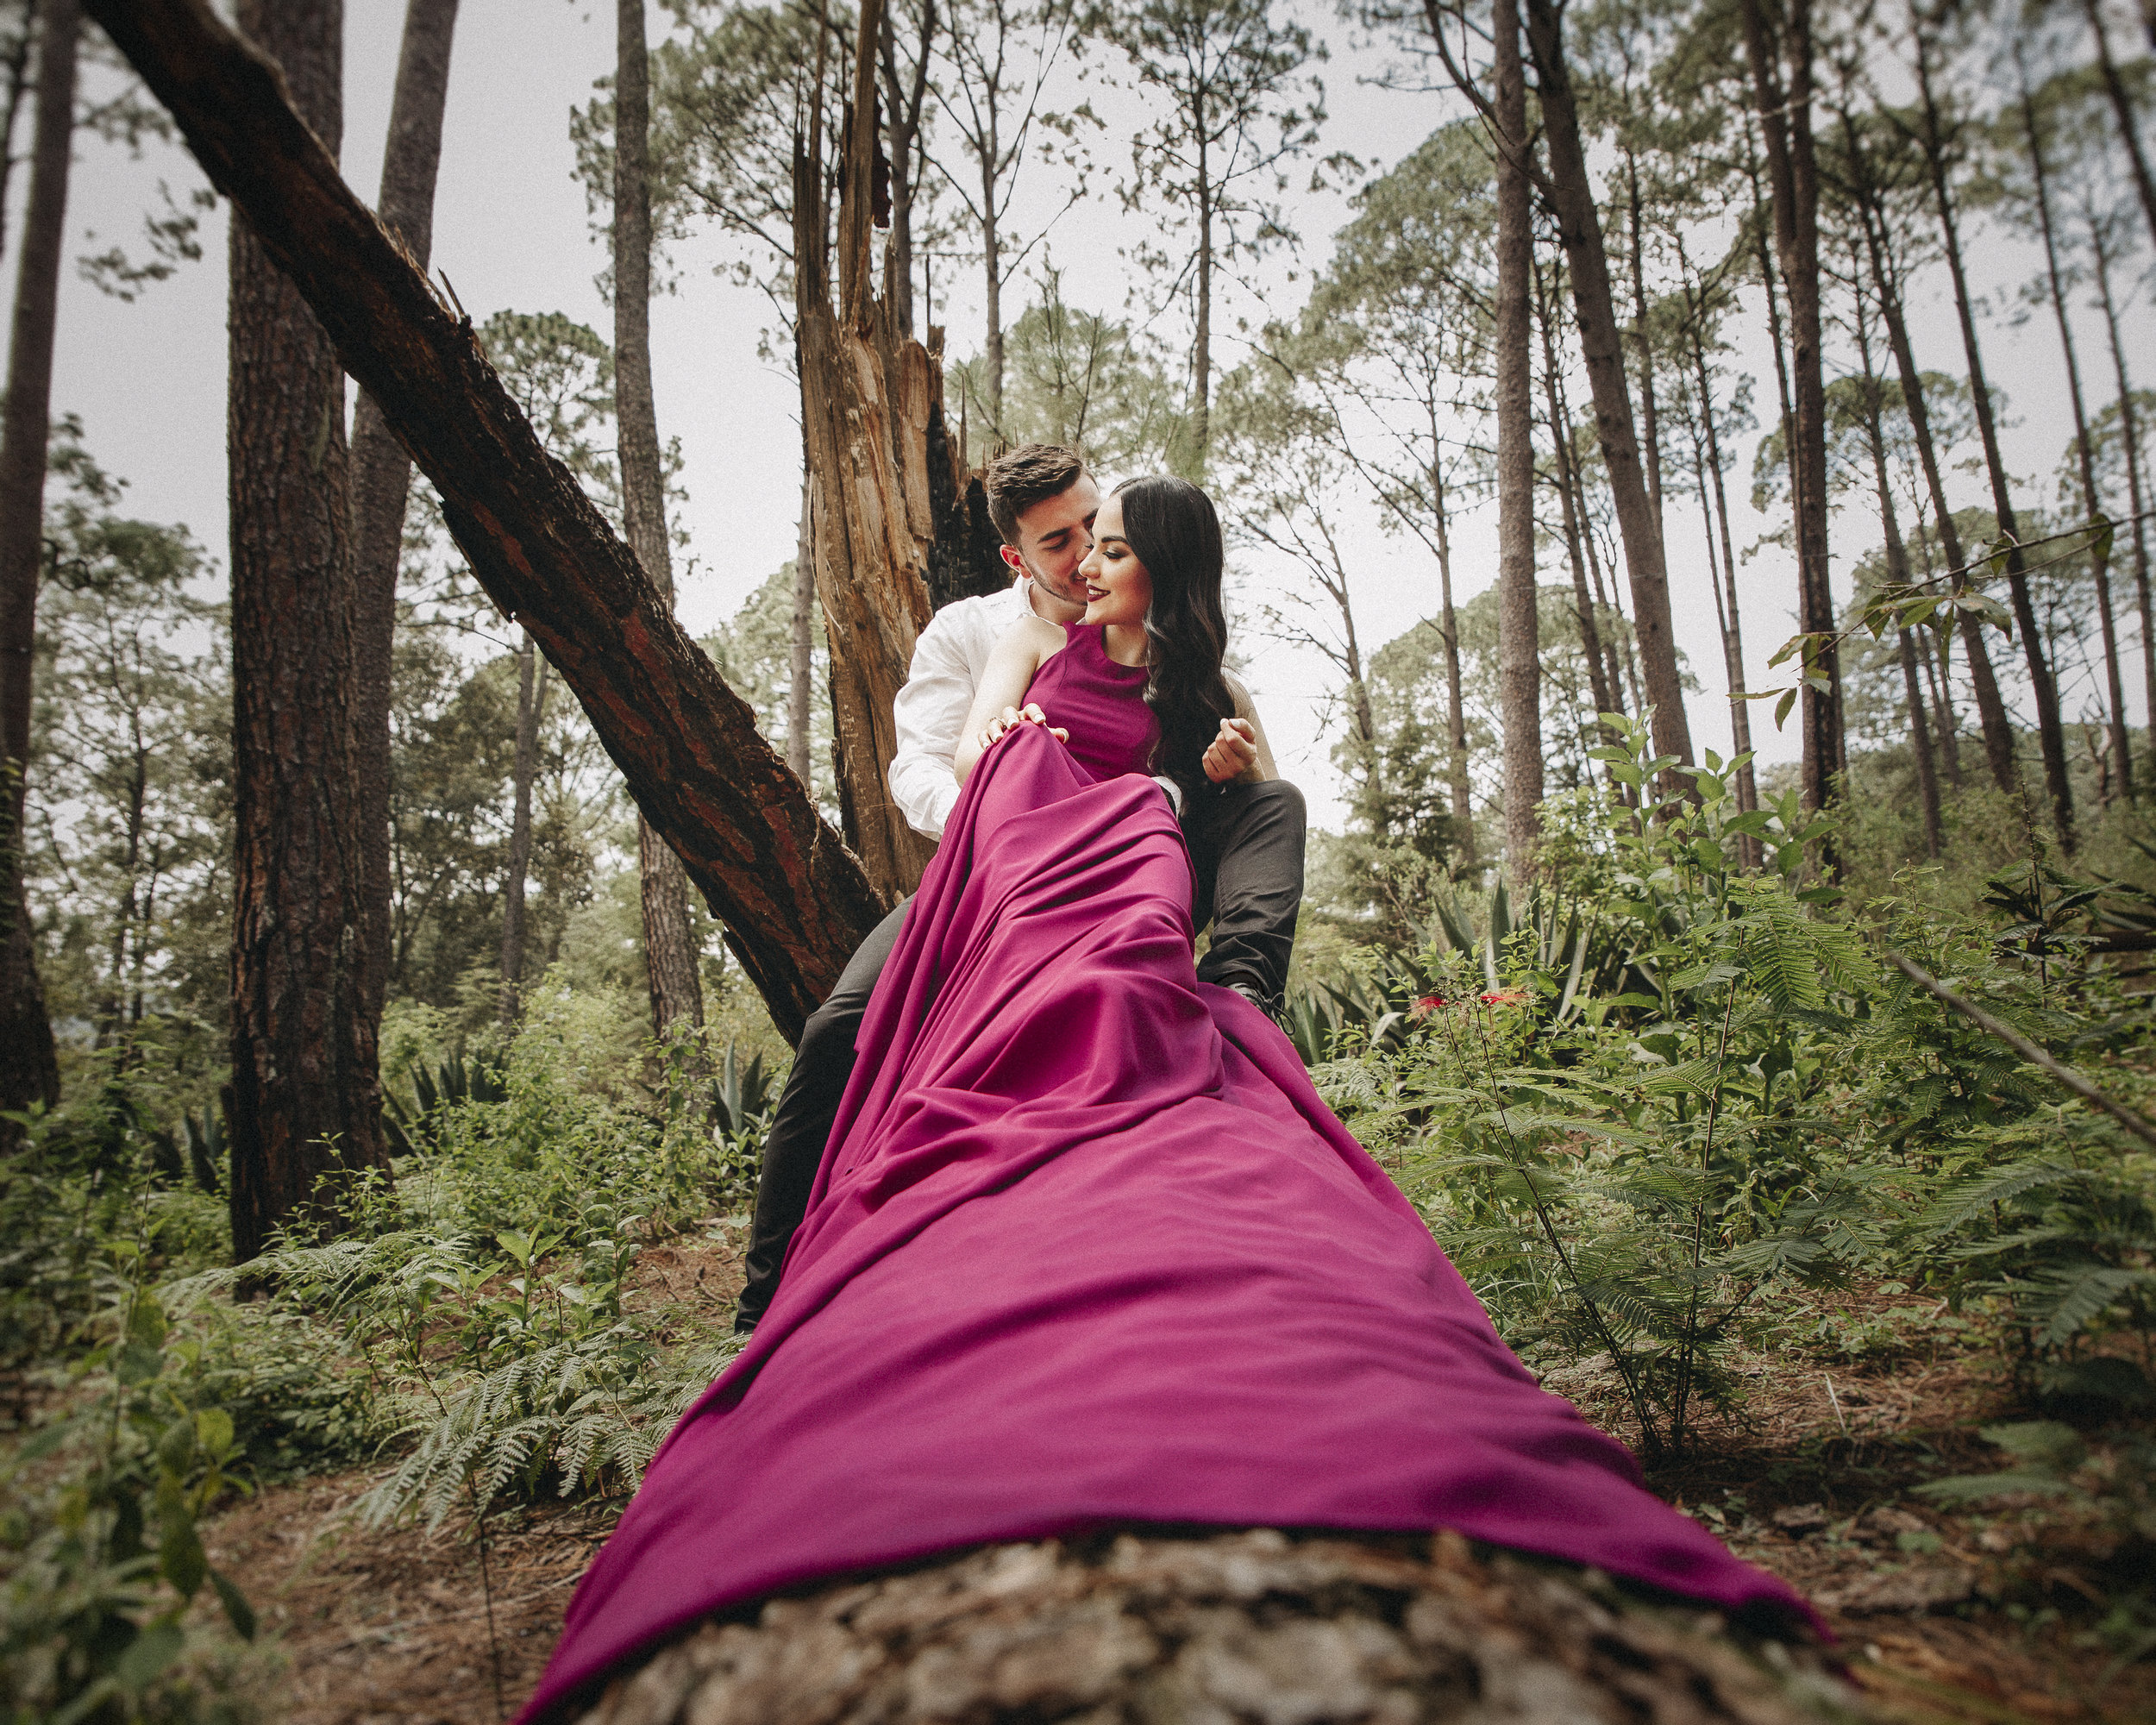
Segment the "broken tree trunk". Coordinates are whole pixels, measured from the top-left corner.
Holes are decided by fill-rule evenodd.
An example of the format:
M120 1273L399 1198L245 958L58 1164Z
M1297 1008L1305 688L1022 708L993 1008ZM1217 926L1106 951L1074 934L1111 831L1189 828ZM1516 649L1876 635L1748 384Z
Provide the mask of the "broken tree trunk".
M882 908L858 862L818 817L801 782L755 731L755 717L684 632L630 551L562 466L549 456L484 357L467 319L450 311L339 174L332 157L295 112L276 69L199 0L86 0L87 9L170 111L213 184L244 214L266 252L292 279L356 379L441 495L448 526L490 598L528 629L581 704L643 813L681 856L783 1034L794 1038Z
M877 129L874 122L881 0L862 5L849 116L841 141L834 280L823 236L834 230L824 189L820 122L795 154L794 186L797 335L817 589L825 614L842 800L850 841L887 902L912 891L935 846L909 826L890 793L885 775L896 746L892 701L908 674L915 639L932 613L927 576L938 536L938 491L957 490L956 473L931 474L935 463L953 464L942 423L942 374L887 298L874 293L870 267Z
M1862 1716L1857 1696L1830 1674L1816 1647L1733 1631L1700 1607L1642 1604L1593 1572L1501 1555L1478 1557L1457 1534L1288 1537L1264 1529L1186 1539L1145 1531L981 1548L875 1578L850 1578L705 1622L612 1679L583 1710L557 1715L583 1725L723 1725L782 1719L902 1725L952 1719L1301 1721L1529 1721L1617 1725L1778 1725Z

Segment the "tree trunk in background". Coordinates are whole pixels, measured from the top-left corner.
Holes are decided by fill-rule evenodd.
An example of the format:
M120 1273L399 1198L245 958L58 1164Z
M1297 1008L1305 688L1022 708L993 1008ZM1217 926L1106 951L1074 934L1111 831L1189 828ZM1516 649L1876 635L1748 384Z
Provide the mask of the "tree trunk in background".
M1645 483L1611 291L1608 257L1582 143L1577 110L1564 56L1560 14L1554 0L1526 0L1526 19L1549 147L1548 192L1568 260L1583 354L1593 395L1597 432L1609 478L1633 601L1633 621L1657 750L1689 764L1694 756L1677 663L1664 554Z
M1826 808L1846 766L1839 651L1833 643L1837 623L1829 582L1825 407L1817 223L1817 175L1811 123L1813 65L1810 0L1788 0L1785 18L1770 19L1766 0L1741 0L1740 9L1767 157L1777 250L1789 305L1795 531L1799 576L1799 625L1805 633L1825 638L1824 649L1807 660L1826 675L1825 691L1806 681L1800 696L1803 746L1802 790L1807 806ZM1830 848L1821 858L1829 873L1835 865Z
M681 855L781 1034L793 1040L885 908L862 869L756 729L756 717L686 635L627 547L519 412L472 334L347 186L267 60L218 21L205 0L85 0L85 7L177 120L192 153L323 321L348 370L370 392L442 498L447 526L491 599L528 628L579 701L639 807Z
M1733 750L1739 758L1752 752L1738 593L1734 575L1736 566L1722 466L1722 459L1702 339L1696 320L1693 329L1693 354L1715 512L1718 520L1726 601L1718 602L1718 611L1724 612L1725 649L1730 693ZM1741 812L1758 809L1755 763L1746 759L1737 769L1738 803ZM1749 862L1757 867L1760 847L1748 837L1743 846Z
M828 229L820 171L821 133L812 120L809 141L795 157L796 307L805 439L812 492L816 580L825 618L842 805L849 811L862 863L887 903L913 890L934 845L909 827L889 793L886 773L896 744L892 701L908 673L914 641L931 613L925 576L940 529L957 532L954 513L938 523L937 485L961 511L968 494L942 427L941 373L922 345L896 328L889 304L874 295L869 258L874 129L856 123L844 139L837 216L836 301L820 240ZM874 44L881 24L881 0L867 0L860 17L852 112L870 113L874 98Z
M2038 120L2018 42L2014 50L2021 79L2021 103L2046 262L2049 289L2059 329L2076 433L2076 448L2086 519L2091 523L2105 518L2096 484L2086 412L2050 210L2048 172ZM2108 699L2107 731L2112 753L2115 793L2130 800L2134 795L2117 635L2109 578L2110 544L2108 535L2092 543L2089 553L2097 601Z
M810 485L805 470L796 560L793 569L787 761L806 790L812 787L811 744L814 693L813 674L813 617L816 602L813 530L810 511Z
M43 0L40 7L36 110L29 197L13 315L8 391L0 426L0 917L6 924L0 946L0 1109L57 1106L60 1092L55 1046L37 969L22 866L26 775L30 749L36 603L42 557L42 530L59 275L64 246L80 20L78 0ZM0 1122L0 1145L17 1136L13 1124Z
M16 128L25 100L33 100L36 85L31 75L32 55L40 37L36 30L26 28L1 62L0 66L0 250L5 250L12 179L17 161L13 150Z
M1633 335L1638 354L1641 415L1640 420L1648 495L1658 529L1666 549L1662 465L1648 302L1644 277L1643 215L1635 156L1628 147L1625 152L1629 210L1630 267L1633 292Z
M411 478L411 462L367 394L360 392L354 411L350 460L352 530L355 591L354 623L354 699L353 751L359 801L367 916L379 932L368 940L367 1012L378 1017L386 994L391 956L392 893L389 841L392 762L390 722L392 649L404 527ZM408 0L376 212L423 272L430 258L432 216L457 0Z
M625 534L631 549L661 595L671 605L673 587L661 448L656 423L649 347L649 58L642 0L617 0L612 239L617 436ZM638 834L642 929L655 1033L662 1037L679 1021L702 1026L703 1007L697 950L688 912L686 877L678 856L640 815Z
M1434 522L1440 582L1440 630L1445 654L1447 691L1448 780L1456 840L1463 869L1475 866L1477 848L1474 826L1457 624L1453 599L1450 554L1450 520L1444 487L1441 449L1433 434L1432 474Z
M2110 277L2111 259L2100 223L2090 220L2091 253L2117 388L2122 438L2128 484L2137 602L2143 652L2147 703L2145 721L2152 743L2151 776L2156 776L2156 605L2152 605L2150 564L2144 509L2146 494L2140 467L2136 411L2119 331L2117 309Z
M2005 559L2014 611L2029 671L2047 790L2060 844L2070 855L2076 848L2073 806L2055 680L2045 654L1996 432L1995 415L1985 380L1948 182L1946 146L1930 75L1929 47L1920 27L1916 33L1918 83L1925 122L1921 142L1940 226L1968 366L1972 400L1986 461L1999 532L2006 541Z
M1527 154L1532 146L1527 127L1517 0L1495 0L1493 22L1498 229L1494 340L1497 425L1496 476L1499 509L1500 702L1502 729L1507 873L1517 888L1532 877L1544 786L1533 512L1534 458L1532 441L1531 298L1531 215Z
M1883 203L1873 177L1869 155L1846 109L1839 117L1860 216L1871 279L1887 332L1934 517L1940 524L1941 549L1956 595L1967 586L1961 541L1946 497L1928 413L1896 283L1887 254ZM1959 618L1989 766L1996 786L2019 805L2024 795L2013 732L1979 619L1965 613Z
M1898 586L1909 586L1912 576L1892 491L1881 407L1882 386L1873 365L1862 288L1855 297L1853 330L1857 340L1864 388L1865 428L1882 527L1888 581ZM1896 630L1918 778L1927 857L1937 861L1943 848L1939 789L1911 630L1904 626Z
M537 737L544 699L545 668L529 631L524 631L520 655L517 724L512 773L512 825L505 882L503 936L499 969L499 1018L505 1030L513 1027L520 1013L526 942L526 883L532 850L532 793L537 762Z
M1575 505L1571 447L1558 393L1557 348L1553 317L1539 269L1535 270L1535 306L1544 360L1544 388L1561 503L1561 515L1575 596L1575 604L1589 668L1589 684L1598 716L1618 710L1613 706L1611 683L1604 665L1600 628L1589 590L1583 547L1583 527Z
M230 1127L233 1245L239 1262L260 1254L279 1226L333 1221L342 1182L389 1166L380 1134L376 1017L367 1009L373 928L366 912L365 846L352 745L357 694L354 581L342 364L302 297L237 211L231 229L229 385L235 823ZM342 0L241 0L238 25L281 68L294 105L329 149L342 137Z
M921 0L914 63L910 73L902 77L896 53L896 27L887 13L880 37L885 120L888 139L891 209L885 285L893 323L899 334L912 336L914 325L911 273L913 266L912 211L931 51L936 27L935 0Z
M2152 241L2156 241L2156 179L2153 179L2141 144L2133 104L2119 68L2110 51L2100 0L2083 0L2084 12L2094 36L2100 72L2130 164L2132 173ZM2156 45L2156 14L2151 16L2150 34L2152 45Z

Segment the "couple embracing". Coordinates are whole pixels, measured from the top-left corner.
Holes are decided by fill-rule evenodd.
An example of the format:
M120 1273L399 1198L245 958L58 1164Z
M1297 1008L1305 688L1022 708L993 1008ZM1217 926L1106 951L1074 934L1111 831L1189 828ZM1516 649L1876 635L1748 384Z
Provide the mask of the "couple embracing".
M1413 1208L1327 1109L1267 1011L1283 982L1300 891L1302 805L1277 779L1248 696L1225 674L1219 525L1209 500L1181 480L1141 480L1101 498L1070 455L1034 447L991 470L991 507L1020 586L945 609L923 636L900 706L893 788L913 825L941 836L917 896L875 931L805 1036L766 1151L741 1352L660 1446L637 1496L580 1584L527 1720L543 1717L632 1653L705 1614L809 1580L968 1546L1138 1523L1434 1530L1592 1565L1732 1611L1803 1612L1793 1594L1644 1490L1631 1455L1520 1365ZM1210 950L1194 963L1194 934L1211 917Z

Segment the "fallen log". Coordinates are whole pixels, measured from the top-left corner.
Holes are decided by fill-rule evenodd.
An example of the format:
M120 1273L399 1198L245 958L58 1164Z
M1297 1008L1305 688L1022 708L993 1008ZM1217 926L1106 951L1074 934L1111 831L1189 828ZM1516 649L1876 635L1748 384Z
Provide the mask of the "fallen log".
M1730 1624L1695 1606L1648 1603L1592 1572L1501 1554L1477 1555L1459 1536L1288 1535L1265 1529L1181 1536L1154 1530L986 1547L872 1578L847 1578L699 1624L606 1684L572 1719L580 1725L926 1725L926 1721L1345 1724L1352 1722L1531 1721L1541 1725L1796 1725L1862 1719L1865 1709L1815 1643Z
M756 731L753 714L680 627L629 549L564 467L548 455L481 352L468 318L445 304L403 249L341 178L333 157L292 107L278 69L215 16L207 0L85 0L85 8L172 115L200 165L302 294L357 382L440 495L447 524L482 587L510 618L523 624L579 699L646 819L682 859L780 1030L792 1039L885 906L855 856L820 818L803 784Z

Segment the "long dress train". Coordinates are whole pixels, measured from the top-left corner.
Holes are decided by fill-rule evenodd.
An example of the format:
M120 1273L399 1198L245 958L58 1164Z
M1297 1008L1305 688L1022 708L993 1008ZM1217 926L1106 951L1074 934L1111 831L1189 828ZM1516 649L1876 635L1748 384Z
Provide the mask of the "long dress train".
M1591 1565L1726 1609L1808 1615L1796 1596L1644 1490L1629 1452L1534 1382L1400 1192L1322 1104L1283 1034L1241 997L1194 979L1188 859L1159 787L1135 775L1095 782L1050 735L1025 726L988 751L962 797L861 1031L856 1072L775 1300L736 1361L684 1415L572 1601L563 1636L524 1716L534 1719L640 1646L705 1613L818 1576L912 1559L941 1549L1136 1521L1378 1529L1451 1528L1473 1538Z

